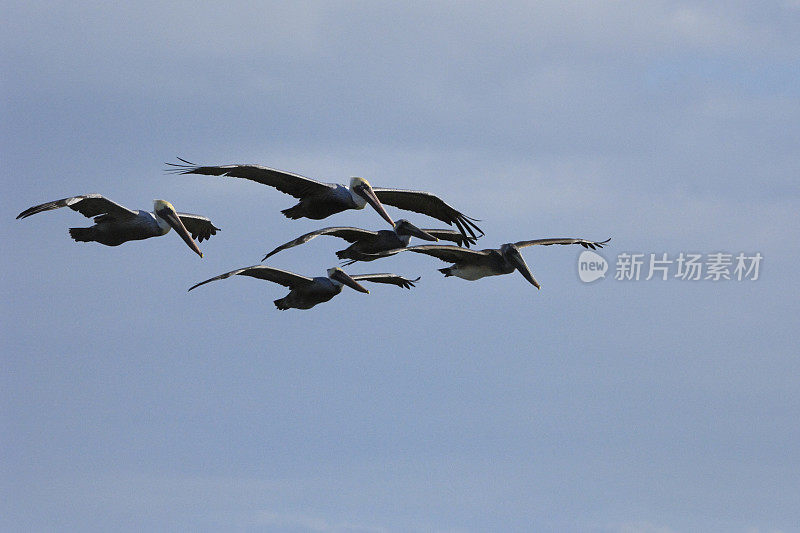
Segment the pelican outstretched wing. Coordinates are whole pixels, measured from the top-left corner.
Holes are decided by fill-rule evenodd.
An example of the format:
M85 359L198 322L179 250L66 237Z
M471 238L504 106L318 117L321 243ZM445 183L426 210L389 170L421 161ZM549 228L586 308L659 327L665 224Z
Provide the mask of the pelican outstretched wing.
M328 227L316 231L310 232L299 237L276 248L267 254L261 261L264 261L271 256L283 250L303 244L320 235L328 235L341 238L351 243L353 243L367 236L372 236L377 235L377 232L353 227Z
M299 199L308 196L322 193L334 189L335 185L321 182L288 172L257 165L247 164L239 164L219 166L198 166L183 159L177 158L183 163L165 163L171 167L166 171L178 174L195 174L236 177L250 180L273 187L282 192Z
M491 250L473 250L450 245L422 245L405 248L405 250L432 256L447 262L455 263L463 261L473 261L480 260L488 256Z
M514 245L519 248L535 245L550 245L555 244L566 245L577 244L586 248L594 249L601 248L610 241L610 238L603 241L598 242L577 238L547 238L541 239L515 242Z
M87 217L96 217L102 215L106 215L115 219L123 219L137 217L137 212L130 210L125 207L110 200L99 194L86 194L45 203L27 209L19 214L16 218L18 219L25 218L34 214L64 207L69 207Z
M313 282L312 278L286 271L261 265L255 265L225 273L196 284L188 289L189 291L204 284L236 275L243 275L277 283L290 288L300 285Z
M460 231L445 229L422 229L426 232L439 239L454 242L459 246L469 247L477 242L476 238L466 235L465 237Z
M209 218L200 215L185 213L177 213L187 230L191 233L193 239L195 239L199 242L210 239L211 236L216 234L216 232L221 230L213 225Z
M373 190L381 203L427 215L457 227L466 238L467 234L474 239L485 234L474 222L478 220L470 217L458 211L430 192L373 187ZM481 235L476 235L476 230Z
M421 230L441 240L448 240L456 243L460 246L464 246L469 247L470 244L475 244L477 239L464 235L458 231L446 229L426 229ZM351 259L342 262L342 266L346 266L351 265L360 260L372 260L389 257L407 249L405 248L396 248L380 252L364 254L362 254L370 259Z
M418 282L420 278L412 279L408 279L398 275L389 273L379 273L375 274L352 275L351 278L357 281L366 281L389 284L393 284L403 288L409 289L415 286L414 283Z

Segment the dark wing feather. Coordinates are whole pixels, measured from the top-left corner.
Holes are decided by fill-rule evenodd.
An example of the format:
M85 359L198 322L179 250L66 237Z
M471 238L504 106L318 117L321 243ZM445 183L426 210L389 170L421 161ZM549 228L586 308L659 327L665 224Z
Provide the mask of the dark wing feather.
M261 265L256 265L239 269L217 276L196 284L188 289L189 291L201 285L214 281L227 278L236 275L243 275L277 283L284 286L291 288L295 286L313 282L313 279L290 272Z
M493 250L473 250L450 245L422 245L405 248L405 250L428 255L435 257L447 262L455 263L463 261L477 260L485 258Z
M209 218L199 215L184 213L177 213L187 230L191 233L193 239L195 239L199 242L210 239L211 236L216 234L216 232L221 230L213 225Z
M476 238L463 235L460 231L445 229L422 229L426 232L439 239L454 242L459 246L467 247L476 243Z
M322 194L335 188L335 185L321 182L288 172L257 165L247 165L243 164L219 166L197 166L183 159L177 158L184 163L165 163L172 167L166 171L181 174L195 174L236 177L251 180L269 186L274 187L280 191L299 199L310 195Z
M303 244L320 235L328 235L341 238L351 243L353 243L367 236L373 236L378 234L376 232L353 227L328 227L316 231L310 232L299 237L276 248L267 254L262 260L263 261L269 257L283 250Z
M354 259L344 260L341 263L342 266L348 266L353 264L359 261L369 261L387 257L394 255L398 253L406 250L408 248L394 248L396 249L385 250L380 252L372 253L360 253L358 259Z
M415 286L414 283L418 282L420 278L412 279L408 279L398 275L389 273L380 273L376 274L372 274L354 275L350 277L357 281L365 281L389 284L393 284L403 288L409 289Z
M89 218L101 215L109 215L115 219L123 219L136 217L137 213L98 194L87 194L54 201L38 205L25 210L16 217L18 219L25 218L34 214L64 207L69 207L73 210L78 212Z
M598 242L577 238L547 238L545 239L540 239L524 241L520 241L513 244L519 248L535 245L549 245L556 244L565 245L578 244L586 248L594 249L601 248L610 241L610 238L604 241Z
M478 220L469 217L458 211L433 194L428 192L383 188L372 188L380 201L385 204L427 215L452 225L454 224L465 237L469 234L474 240L485 233L473 222ZM481 235L476 235L476 230Z

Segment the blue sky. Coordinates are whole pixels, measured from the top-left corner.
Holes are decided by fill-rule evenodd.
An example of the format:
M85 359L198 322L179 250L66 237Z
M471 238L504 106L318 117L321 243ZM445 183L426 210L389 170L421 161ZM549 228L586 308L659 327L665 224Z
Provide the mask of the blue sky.
M393 3L231 3L223 7L191 3L118 5L25 2L7 6L0 27L2 114L0 133L6 194L2 195L3 341L0 529L11 531L196 530L364 532L427 531L765 532L797 530L800 469L796 282L800 116L800 3L622 2L510 2L501 7L451 2L409 7ZM363 175L374 185L430 190L483 223L479 248L546 236L613 237L603 254L612 266L606 279L585 285L577 276L578 247L531 247L522 252L543 289L538 292L517 274L471 282L441 276L437 259L410 254L348 268L350 273L389 272L423 278L412 292L376 285L368 296L349 290L312 310L278 312L271 302L287 292L280 286L238 276L186 293L195 282L259 261L266 251L299 235L330 224L382 229L384 222L370 210L340 214L323 221L289 221L280 214L294 199L246 180L164 174L164 163L179 156L201 164L259 163L335 183ZM194 256L174 234L112 248L70 241L66 228L89 224L79 214L64 209L15 222L16 213L38 203L95 191L136 210L164 197L182 211L206 214L222 230ZM764 257L758 281L615 281L612 274L617 253L761 253ZM342 242L322 237L270 259L273 266L313 276L334 265ZM390 214L429 228L442 224L390 208Z

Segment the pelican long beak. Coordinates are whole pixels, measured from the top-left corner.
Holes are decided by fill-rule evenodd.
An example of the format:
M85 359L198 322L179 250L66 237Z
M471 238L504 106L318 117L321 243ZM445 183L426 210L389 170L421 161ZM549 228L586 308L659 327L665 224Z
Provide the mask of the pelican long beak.
M382 217L393 227L395 224L375 194L370 185L365 184L358 187L357 191L378 213Z
M368 290L347 274L341 269L337 269L330 277L341 283L350 287L357 291L368 294L370 292Z
M165 207L157 212L158 215L167 222L186 243L190 248L202 258L203 254L193 239L176 212L172 209Z
M410 235L427 241L438 241L438 238L406 221L405 231Z
M540 284L535 279L529 269L524 259L520 253L515 247L509 252L507 257L521 274L528 281L538 289L540 289Z

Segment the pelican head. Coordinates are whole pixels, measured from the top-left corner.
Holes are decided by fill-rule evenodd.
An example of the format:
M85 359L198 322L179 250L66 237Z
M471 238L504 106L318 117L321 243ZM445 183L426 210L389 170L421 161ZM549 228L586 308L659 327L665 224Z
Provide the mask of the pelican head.
M351 177L349 189L366 203L369 203L390 225L394 226L394 222L385 210L383 206L375 194L371 186L367 180L359 177ZM361 203L360 208L363 208L364 203Z
M328 278L340 284L346 285L360 292L369 294L369 291L346 273L341 268L335 267L327 270Z
M203 254L200 250L181 220L173 206L170 202L163 200L154 200L154 214L158 220L166 222L169 226L163 226L163 234L167 233L171 226L192 250L202 258Z
M512 264L523 276L527 280L538 289L540 289L540 284L535 279L529 269L517 246L511 243L507 243L500 247L500 252L504 258Z
M438 241L438 238L415 226L405 219L399 219L394 225L394 231L399 235L407 235L412 236L429 241Z

